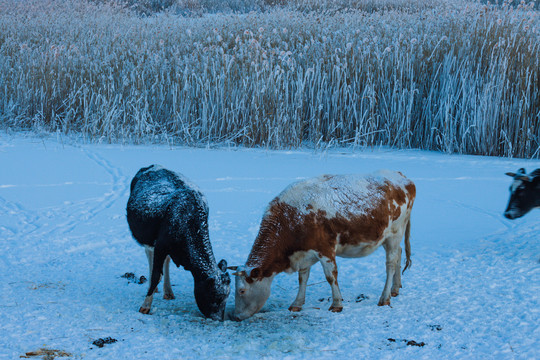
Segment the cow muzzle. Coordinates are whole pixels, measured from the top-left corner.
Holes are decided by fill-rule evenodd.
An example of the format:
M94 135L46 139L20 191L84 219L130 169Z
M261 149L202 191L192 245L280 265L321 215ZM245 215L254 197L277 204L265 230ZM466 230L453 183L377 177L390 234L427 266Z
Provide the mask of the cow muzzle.
M224 321L225 317L225 309L223 308L224 309L220 309L218 312L210 314L208 317L213 320L216 321Z
M512 220L523 216L514 210L507 210L509 211L505 211L503 215L508 219Z

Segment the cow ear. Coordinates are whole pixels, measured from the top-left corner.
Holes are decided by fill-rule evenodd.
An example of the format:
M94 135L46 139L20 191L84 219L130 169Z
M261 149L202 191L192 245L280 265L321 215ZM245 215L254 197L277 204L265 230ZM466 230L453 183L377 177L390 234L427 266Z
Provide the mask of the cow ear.
M526 172L525 168L521 168L516 172L519 174L526 174Z
M504 173L508 176L513 177L517 174L516 173L510 172L508 172Z
M528 182L532 182L533 180L533 178L527 175L522 175L524 176L520 176L515 179L520 180Z
M218 264L218 268L223 272L226 272L227 268L227 264L226 260L222 259Z
M258 268L253 268L249 273L249 277L256 279L260 278L261 272L260 268L256 267Z

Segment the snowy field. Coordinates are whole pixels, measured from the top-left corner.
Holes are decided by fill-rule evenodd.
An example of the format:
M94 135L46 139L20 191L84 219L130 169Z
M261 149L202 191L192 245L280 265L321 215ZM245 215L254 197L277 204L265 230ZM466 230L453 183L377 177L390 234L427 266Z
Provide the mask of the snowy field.
M264 358L311 359L318 358L424 359L531 359L540 357L540 210L534 210L524 218L512 221L502 218L511 180L503 172L540 167L540 161L449 155L423 151L369 150L292 151L174 148L158 146L89 145L64 139L31 137L0 134L0 272L3 280L0 286L0 359L14 359L41 348L63 350L75 359L192 359ZM243 322L216 322L203 318L195 305L191 274L172 267L171 276L176 300L162 300L162 292L155 298L150 316L138 313L148 284L141 285L121 277L126 272L147 276L147 261L143 250L131 237L125 217L130 180L139 168L157 162L190 178L206 193L210 208L210 236L217 259L225 258L232 265L243 264L254 240L265 205L291 181L324 173L365 173L381 168L400 170L417 184L417 196L412 215L412 268L404 272L402 293L387 307L376 306L385 281L384 250L362 259L338 259L339 279L344 299L344 311L337 314L328 312L330 291L319 264L313 266L304 311L292 314L286 310L296 295L297 276L282 274L275 278L271 295L262 312ZM92 342L106 336L119 340L98 349ZM234 309L233 291L227 305L228 313Z

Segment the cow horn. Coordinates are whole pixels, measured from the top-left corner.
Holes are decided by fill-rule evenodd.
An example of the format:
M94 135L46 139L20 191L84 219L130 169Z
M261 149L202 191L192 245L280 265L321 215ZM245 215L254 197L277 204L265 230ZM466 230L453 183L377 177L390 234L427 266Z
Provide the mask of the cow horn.
M232 275L237 276L246 276L246 272L242 270L243 271L239 271L232 273Z
M228 266L227 269L235 271L238 269L238 266Z
M527 175L523 175L518 177L515 179L529 182L532 182L533 178Z

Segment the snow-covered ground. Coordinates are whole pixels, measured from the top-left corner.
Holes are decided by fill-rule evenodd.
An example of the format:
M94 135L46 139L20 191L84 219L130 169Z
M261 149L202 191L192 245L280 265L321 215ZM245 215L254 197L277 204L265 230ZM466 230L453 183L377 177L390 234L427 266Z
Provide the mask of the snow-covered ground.
M540 167L538 161L450 155L421 151L372 150L284 151L175 148L160 146L87 145L64 139L30 137L0 134L0 276L0 359L13 359L40 348L57 349L70 353L73 358L96 359L282 358L297 359L328 358L525 359L540 358L540 210L534 210L522 219L511 221L502 218L511 179L503 172ZM328 312L330 289L318 264L313 266L304 311L290 314L287 309L296 296L297 276L282 274L275 278L271 295L262 312L243 322L216 322L203 318L195 305L191 274L173 267L170 274L176 299L168 302L157 295L150 316L138 313L148 284L140 285L120 277L127 272L148 276L147 262L143 250L131 237L125 217L130 180L139 168L157 162L189 177L206 194L210 208L210 236L217 259L225 258L231 265L243 264L254 240L265 205L291 181L324 173L365 173L381 168L400 170L417 184L417 196L412 215L412 268L404 273L402 293L387 307L376 306L385 281L384 250L362 259L338 259L339 277L345 309L337 314ZM100 349L92 344L94 340L109 337L119 340ZM234 291L227 304L228 313L234 309Z

